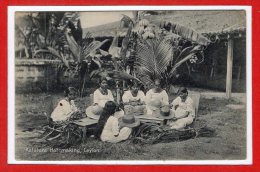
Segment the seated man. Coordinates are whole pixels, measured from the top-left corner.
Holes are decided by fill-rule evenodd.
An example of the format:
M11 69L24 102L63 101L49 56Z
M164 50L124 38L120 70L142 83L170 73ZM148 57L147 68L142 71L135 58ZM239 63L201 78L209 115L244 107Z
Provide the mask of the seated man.
M188 93L187 88L180 88L178 92L179 96L171 103L172 107L172 111L174 112L174 116L173 120L169 121L169 125L170 125L172 129L182 129L186 126L192 123L195 117L195 111L193 107L193 101L188 95Z

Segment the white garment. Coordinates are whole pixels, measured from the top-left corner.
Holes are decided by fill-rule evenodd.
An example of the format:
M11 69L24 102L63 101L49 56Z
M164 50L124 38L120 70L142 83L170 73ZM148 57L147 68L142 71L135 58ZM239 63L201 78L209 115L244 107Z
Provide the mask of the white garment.
M94 93L93 97L93 101L94 105L95 103L104 108L107 101L114 101L114 98L111 91L109 89L107 90L108 94L107 95L103 95L98 88Z
M136 101L140 100L141 102L145 101L145 94L141 91L140 90L138 91L137 96L134 97L131 92L130 90L126 91L125 91L122 97L122 101L125 103L131 102L132 101Z
M182 118L181 118L175 121L170 122L169 125L174 129L181 129L188 125L192 123L194 118L195 118L195 110L193 106L193 100L189 97L186 98L185 102L182 102L181 97L177 97L172 103L173 107L172 111L174 112L176 118L178 118L182 116L187 116ZM174 109L176 105L177 106L178 106L176 110Z
M195 111L193 105L193 100L189 97L186 98L185 102L182 102L182 101L181 97L177 97L176 100L175 98L171 104L173 105L173 110L175 113L175 117L177 117L177 118L185 114L189 113L190 116L194 118L195 116ZM174 109L177 105L178 106L176 110Z
M175 121L171 122L170 122L169 126L170 125L172 129L178 129L176 130L181 129L182 129L193 122L193 118L191 116L187 116L189 117L179 119Z
M163 104L167 104L169 103L169 99L168 95L165 90L164 90L159 93L156 93L152 90L154 89L150 89L146 94L146 101L145 101L147 105L146 107L147 109L147 114L151 114L153 113L153 109L152 111L150 104L149 106L149 102L156 100L160 101Z
M103 129L102 133L100 137L102 141L110 142L113 143L117 143L124 140L128 139L132 131L132 129L127 127L123 127L120 131L119 126L118 118L114 117L115 116L110 116L107 121Z
M51 115L51 117L53 120L54 121L64 121L68 119L72 114L78 110L76 106L75 105L74 101L72 99L70 102L64 99L60 101L57 106L54 110Z

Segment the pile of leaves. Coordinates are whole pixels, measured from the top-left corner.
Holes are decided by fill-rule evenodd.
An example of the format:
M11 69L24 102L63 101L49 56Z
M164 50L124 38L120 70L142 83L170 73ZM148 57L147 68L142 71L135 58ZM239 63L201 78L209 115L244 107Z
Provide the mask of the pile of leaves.
M213 129L204 124L200 124L196 126L185 128L187 129L179 130L172 129L168 126L160 126L159 124L149 123L144 123L138 128L134 131L133 136L131 139L132 142L136 144L151 144L173 142L177 141L181 141L191 139L198 137L212 137L216 135L215 129Z

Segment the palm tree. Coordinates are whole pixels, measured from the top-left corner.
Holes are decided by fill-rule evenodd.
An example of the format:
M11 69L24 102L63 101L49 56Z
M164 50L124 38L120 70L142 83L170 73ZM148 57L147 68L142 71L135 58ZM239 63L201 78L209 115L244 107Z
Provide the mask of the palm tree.
M127 23L130 31L131 29L131 35L134 39L128 38L128 42L124 42L129 44L131 42L129 40L133 41L136 55L135 65L137 76L148 88L153 84L154 79L158 78L164 81L168 85L172 78L176 76L177 71L178 67L189 60L196 63L203 61L204 56L203 51L204 47L208 45L210 42L207 38L190 28L174 23L168 22L164 22L160 24L160 28L147 20L143 18L145 12L135 12L134 19L129 18L131 17L124 16L122 20L127 27ZM192 42L192 44L187 47L180 44L184 40ZM127 48L127 45L123 46ZM198 59L199 56L202 59Z

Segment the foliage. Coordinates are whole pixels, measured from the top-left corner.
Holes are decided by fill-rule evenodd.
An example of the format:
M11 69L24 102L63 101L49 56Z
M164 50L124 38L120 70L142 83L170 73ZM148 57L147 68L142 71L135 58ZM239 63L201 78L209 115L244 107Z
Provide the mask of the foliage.
M128 49L133 48L136 58L134 68L136 75L148 88L152 86L154 79L158 78L164 81L167 87L173 78L177 76L177 71L178 67L184 63L189 64L194 63L198 63L202 62L204 58L203 51L204 46L207 46L210 42L207 38L198 33L192 29L175 23L167 22L163 22L159 27L149 22L144 16L147 12L135 12L134 20L124 15L122 19L124 26L128 26L128 32L125 38L128 41L124 42L122 48L128 47ZM132 44L132 48L128 46ZM191 44L187 44L188 41Z
M164 39L160 38L162 39L158 39L138 40L137 50L136 48L137 56L136 64L139 68L139 77L141 77L143 81L144 80L147 85L149 85L153 83L154 79L162 79L163 75L166 71L168 66L172 60L173 54L173 49L170 43Z

